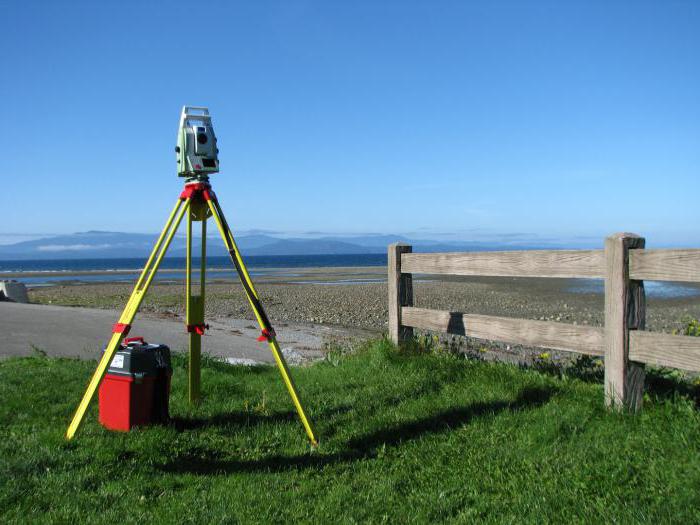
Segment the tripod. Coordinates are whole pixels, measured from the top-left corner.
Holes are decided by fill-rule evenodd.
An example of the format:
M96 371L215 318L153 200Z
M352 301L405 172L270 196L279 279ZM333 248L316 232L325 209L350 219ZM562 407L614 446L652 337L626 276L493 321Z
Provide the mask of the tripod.
M189 336L189 366L188 377L189 399L192 404L200 399L201 338L208 326L204 322L206 249L206 222L209 217L213 217L243 286L244 290L261 330L259 341L267 341L273 354L277 366L309 439L314 447L317 442L313 429L302 405L285 360L277 342L275 333L262 305L249 274L236 245L233 235L225 219L219 203L206 177L200 177L195 181L187 183L169 217L142 271L118 321L113 327L112 335L66 432L66 439L72 439L84 418L87 409L109 366L123 338L127 335L141 303L184 216L187 216L186 266L186 323ZM201 222L201 259L199 295L192 295L192 222Z

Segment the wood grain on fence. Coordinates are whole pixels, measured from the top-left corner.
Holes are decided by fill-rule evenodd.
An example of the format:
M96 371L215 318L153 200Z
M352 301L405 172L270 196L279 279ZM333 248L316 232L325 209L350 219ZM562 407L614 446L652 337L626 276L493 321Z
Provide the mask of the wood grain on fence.
M402 306L413 306L412 275L403 271L402 266L402 254L411 253L412 247L402 243L395 243L389 246L388 255L388 284L389 306L388 304L389 335L390 339L396 343L409 338L413 335L411 328L402 322L401 311Z
M606 275L605 284L605 376L604 383L606 404L611 407L636 411L641 408L644 380L645 375L643 367L629 359L629 340L631 331L644 329L645 321L645 293L642 281L629 279L629 260L631 253L638 249L644 249L646 239L630 233L618 233L607 238L605 242Z
M700 249L678 250L644 250L644 239L634 234L620 233L607 238L604 250L579 250L443 253L413 253L409 245L391 245L388 252L389 306L389 332L393 341L399 343L411 337L414 328L442 332L485 340L574 352L605 357L605 383L606 401L609 405L636 410L641 406L644 371L642 363L700 371L700 338L644 332L646 302L643 280L700 282ZM412 277L413 273L442 275L553 278L586 278L605 279L605 328L434 310L413 307L413 288Z
M567 351L599 356L604 355L604 334L601 328L562 323L470 314L410 307L402 307L402 322L410 327L459 335L492 341L500 341L508 343Z
M691 282L700 282L700 249L686 249L684 250L638 250L630 253L630 278L637 280L649 280Z
M660 366L671 367L692 371L700 371L700 337L694 337L642 331L635 331L630 333L630 343L629 356L631 360Z
M402 271L407 273L440 274L471 276L540 277L567 278L605 278L604 252L600 250L568 250L546 251L534 250L529 251L495 252L440 253L403 253L401 264Z

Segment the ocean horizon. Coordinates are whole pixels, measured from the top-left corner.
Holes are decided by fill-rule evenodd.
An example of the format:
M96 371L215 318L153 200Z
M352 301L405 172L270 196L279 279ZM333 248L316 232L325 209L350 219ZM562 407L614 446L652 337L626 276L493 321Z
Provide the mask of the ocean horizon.
M82 284L111 282L130 283L137 279L147 259L139 258L27 260L0 261L0 279L12 279L31 287L65 284ZM325 279L301 280L294 269L386 266L387 254L318 255L247 256L244 260L252 277L276 277L289 284L317 284L328 285L361 284L384 282L385 278L373 279L362 278L352 279ZM700 287L682 283L674 283L649 281L645 283L647 296L661 298L676 298L700 296ZM155 280L160 283L179 282L185 280L185 257L165 257ZM228 280L237 279L237 275L228 256L207 256L207 280ZM572 279L566 291L575 294L591 294L602 295L604 291L603 281L598 279ZM193 256L193 267L196 276L201 259Z
M144 266L147 258L141 257L134 258L102 258L37 260L0 260L0 273L57 272L83 272L106 271L139 270ZM257 255L243 257L246 264L249 268L289 268L385 266L387 259L386 254L378 254L355 254L341 255L337 254L319 255ZM233 268L229 256L207 256L207 268L216 269ZM165 257L162 262L160 268L167 270L185 269L185 257ZM193 266L199 267L201 259L193 256Z
M9 278L23 283L28 286L43 286L67 283L134 282L146 262L146 258L87 259L21 260L0 261L0 279ZM271 275L291 279L298 277L294 269L386 266L387 254L357 254L341 255L320 255L247 256L244 260L252 276ZM177 282L185 279L185 257L165 257L154 280L160 282ZM238 278L235 270L228 256L207 257L208 280L213 279L225 280ZM193 268L196 274L202 259L198 257L193 257Z

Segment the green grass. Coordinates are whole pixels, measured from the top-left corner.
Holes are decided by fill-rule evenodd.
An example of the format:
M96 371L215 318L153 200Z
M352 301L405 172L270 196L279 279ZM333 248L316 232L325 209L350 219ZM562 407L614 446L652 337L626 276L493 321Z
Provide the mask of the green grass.
M319 450L311 451L275 369L235 367L207 360L203 369L204 400L196 410L186 405L184 357L176 358L172 399L173 424L124 434L107 432L98 425L94 405L77 438L69 444L62 439L66 425L95 363L41 357L4 360L0 365L0 522L290 522L474 522L700 522L700 414L692 401L678 394L648 398L641 416L614 414L604 411L601 385L502 364L492 364L432 353L400 352L387 342L376 342L353 356L333 355L327 361L293 371L321 439Z

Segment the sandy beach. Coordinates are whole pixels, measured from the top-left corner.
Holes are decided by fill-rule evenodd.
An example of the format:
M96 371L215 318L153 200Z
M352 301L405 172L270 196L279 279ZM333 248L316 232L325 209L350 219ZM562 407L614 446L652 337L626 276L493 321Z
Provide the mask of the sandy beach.
M359 268L296 268L285 271L262 271L255 279L264 305L273 321L312 323L369 329L379 332L386 329L387 307L386 270L382 267L363 267ZM557 321L596 326L603 325L603 295L583 286L592 283L569 279L464 278L440 279L416 276L414 286L415 306L481 314ZM119 309L126 302L132 287L131 282L107 282L94 284L62 284L29 288L31 302L58 305ZM700 317L700 286L682 284L685 295L670 297L657 293L652 282L648 286L647 330L670 332L681 329L683 317ZM217 279L216 272L209 272L207 288L207 316L211 318L233 317L253 318L240 285L234 280ZM184 312L183 282L158 282L152 286L141 310L170 317L181 317Z

